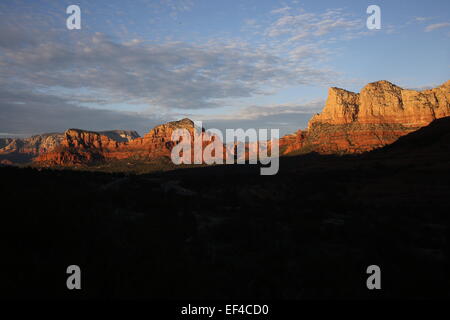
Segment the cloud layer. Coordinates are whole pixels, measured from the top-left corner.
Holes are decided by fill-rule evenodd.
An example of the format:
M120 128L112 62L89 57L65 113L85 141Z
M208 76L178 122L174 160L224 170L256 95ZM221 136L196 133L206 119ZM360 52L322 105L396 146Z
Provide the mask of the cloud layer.
M16 78L17 84L32 85L36 88L52 88L59 87L71 90L89 89L83 96L92 92L91 97L107 97L109 102L145 103L160 107L186 109L208 108L219 106L219 99L241 98L266 93L264 87L280 87L286 85L320 83L326 78L326 70L314 69L302 63L301 59L309 54L316 54L315 49L306 47L296 51L289 59L280 57L260 48L252 48L244 43L232 42L210 42L203 44L192 44L176 42L149 45L137 40L126 43L117 43L103 34L97 33L73 44L52 39L37 43L33 41L25 42L28 38L26 34L15 37L16 41L11 40L5 35L0 36L6 46L0 58L0 81L6 82ZM94 98L92 102L102 103L103 98L96 102Z
M327 52L313 44L299 45L281 50L276 41L273 46L262 44L253 44L240 40L217 39L193 43L177 41L151 42L136 38L122 41L102 33L74 32L52 28L51 24L36 25L41 19L34 20L34 25L25 17L0 21L0 85L2 89L0 100L0 119L1 131L18 133L62 130L74 126L89 129L108 129L115 128L144 130L143 122L152 123L169 120L173 114L195 110L222 107L232 100L272 94L285 86L324 84L335 74L327 68L318 66L310 61L320 62ZM254 119L267 116L268 108L252 106L243 110L241 116ZM143 114L106 110L109 106L118 104L133 110L133 105L148 105ZM275 21L288 14L287 8L276 12ZM324 32L333 27L323 23L315 32ZM272 115L287 113L280 108L271 110ZM187 5L178 10L190 9Z
M154 124L190 114L204 114L200 118L232 125L241 121L252 123L260 121L262 125L290 122L297 128L303 126L294 119L320 111L324 101L319 100L304 104L281 102L275 105L254 102L289 88L305 85L309 87L335 85L342 76L327 64L337 51L329 45L347 41L367 34L364 20L359 16L354 16L341 9L330 9L319 12L308 12L291 4L268 12L264 17L243 19L242 24L242 37L207 37L192 41L179 41L157 38L150 40L142 36L129 36L133 33L120 29L120 35L96 32L85 22L82 30L71 32L60 26L65 17L59 7L60 17L51 12L15 12L9 16L4 9L0 17L0 131L18 133L60 131L70 127L79 127L87 129L138 129L141 134ZM176 15L191 11L195 6L192 0L165 0L156 2L144 2L155 10L161 7ZM448 26L447 22L428 25L425 32ZM241 106L238 111L228 114L212 111ZM428 18L415 18L422 22Z

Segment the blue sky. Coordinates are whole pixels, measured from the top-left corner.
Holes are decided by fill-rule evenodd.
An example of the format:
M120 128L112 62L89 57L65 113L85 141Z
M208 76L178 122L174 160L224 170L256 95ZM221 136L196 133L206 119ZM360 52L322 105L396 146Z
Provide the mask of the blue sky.
M90 130L137 129L142 135L156 124L185 117L204 121L207 127L230 128L280 128L282 135L304 127L312 114L321 111L330 85L358 92L366 83L384 79L406 88L425 88L438 85L450 79L450 1L322 1L216 0L100 1L5 1L0 4L0 132L15 134L29 134L64 130L71 126ZM75 3L81 7L81 30L67 30L65 7ZM381 30L366 29L367 5L376 4L381 8Z

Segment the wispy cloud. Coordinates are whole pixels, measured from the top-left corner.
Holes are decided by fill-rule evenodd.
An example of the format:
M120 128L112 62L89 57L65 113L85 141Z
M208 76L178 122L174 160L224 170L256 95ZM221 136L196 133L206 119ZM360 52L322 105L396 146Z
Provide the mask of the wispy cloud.
M450 26L450 22L445 22L441 23L438 23L429 25L424 28L425 32L430 32L437 29L444 28Z
M176 114L227 106L230 101L274 94L281 88L300 85L327 85L339 75L324 64L330 52L326 48L312 42L299 43L303 24L311 25L306 31L305 38L328 35L334 30L352 28L357 23L337 10L329 10L320 14L307 13L297 9L297 15L292 15L292 8L285 7L274 11L268 25L256 19L247 19L246 25L264 29L266 36L284 36L285 28L289 29L285 39L259 43L251 43L242 39L231 39L223 38L193 42L177 41L165 41L151 42L139 37L121 39L98 32L92 33L89 29L75 34L63 30L44 27L38 24L46 19L32 19L28 16L0 21L0 86L3 90L0 102L0 124L4 130L28 131L57 130L70 126L92 129L105 129L107 118L110 126L124 129L144 127L144 123L154 123L167 120ZM293 105L271 106L252 105L231 117L222 117L221 121L268 119L297 114L303 109ZM164 1L159 4L178 12L191 10L191 2ZM121 105L122 110L135 105L148 106L144 114L106 110L113 105Z
M284 14L290 11L292 8L288 6L286 6L284 7L272 10L271 13L274 14Z
M242 41L210 41L199 44L190 44L182 42L168 42L160 44L148 44L136 39L125 43L118 42L101 33L97 33L80 38L74 43L59 40L51 36L36 43L32 34L24 34L20 43L8 41L8 31L0 28L0 42L3 46L0 58L0 81L6 83L16 82L18 86L29 86L35 89L63 88L69 90L90 89L79 96L85 97L91 95L93 103L97 99L100 104L106 99L113 103L143 103L169 109L195 109L221 106L220 99L243 98L270 92L275 88L286 85L324 83L330 71L309 66L303 59L308 56L322 54L313 48L299 48L288 57L284 57L267 48L253 47Z
M339 31L352 32L364 27L363 21L359 18L355 18L348 15L341 9L329 9L322 13L303 12L298 13L292 12L288 7L283 9L281 16L268 27L265 32L268 37L277 37L283 35L289 35L292 41L307 37L317 37L324 36L332 32Z
M168 7L171 11L170 15L175 18L179 13L191 11L194 5L193 1L189 0L160 0L161 4L162 5Z
M59 26L65 18L64 10L52 10L53 20L46 17L47 13L17 11L13 16L1 12L0 35L0 125L5 131L28 126L37 130L53 123L76 126L76 123L97 124L103 128L106 123L101 119L110 119L112 127L124 128L135 120L137 127L182 114L205 114L205 118L223 108L233 108L238 105L239 111L215 117L217 121L258 121L289 122L289 116L305 116L310 110L305 105L296 103L269 105L253 103L290 87L336 84L342 76L329 63L345 42L374 33L367 30L364 17L339 8L310 12L291 2L287 5L255 15L246 16L240 33L235 38L223 33L221 37L201 34L198 38L175 41L164 36L147 39L148 32L140 32L141 28L133 27L124 11L125 21L118 26L111 19L111 33L95 32L87 22L80 32L69 32ZM173 0L148 1L138 0L143 9L153 13L152 18L176 16L194 9L196 4L190 0L177 1ZM146 105L145 114L104 110L115 108L123 110L143 110ZM427 32L450 25L445 22L427 26ZM386 24L380 32L389 33L395 30ZM109 4L108 11L116 13L117 4ZM415 17L416 21L430 23L427 17ZM91 13L87 10L83 12L87 19ZM250 106L244 107L246 101L252 101ZM64 114L72 118L64 118Z
M414 21L419 22L424 22L432 19L432 17L416 17L412 20Z

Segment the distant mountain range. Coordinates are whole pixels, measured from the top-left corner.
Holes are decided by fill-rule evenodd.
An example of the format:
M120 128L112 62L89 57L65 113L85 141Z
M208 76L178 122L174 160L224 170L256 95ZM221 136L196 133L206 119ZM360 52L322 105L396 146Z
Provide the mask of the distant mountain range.
M403 89L385 80L367 84L358 94L338 88L330 88L325 106L321 113L313 116L306 130L299 130L293 134L282 137L279 141L281 155L315 152L323 154L342 154L361 153L383 147L396 141L401 137L430 124L433 120L450 116L450 80L435 88L422 91ZM31 163L40 166L66 166L99 164L114 159L135 159L146 160L169 156L175 143L171 139L172 132L179 127L194 131L194 124L189 118L156 126L142 138L134 131L117 130L96 132L70 128L63 133L52 133L37 135L27 138L0 138L0 160L2 164Z

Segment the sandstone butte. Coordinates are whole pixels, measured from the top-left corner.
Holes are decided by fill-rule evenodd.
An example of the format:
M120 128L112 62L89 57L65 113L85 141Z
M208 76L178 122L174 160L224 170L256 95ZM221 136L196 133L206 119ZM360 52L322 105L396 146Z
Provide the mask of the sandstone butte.
M280 154L316 152L323 154L363 153L393 143L400 137L424 127L436 119L450 116L450 80L436 88L420 91L403 89L387 81L378 81L365 86L360 93L356 93L333 87L329 89L325 106L321 113L313 116L309 122L306 130L301 130L283 137L279 140ZM136 132L119 130L102 132L96 132L70 128L63 133L38 135L24 139L0 139L0 159L1 163L32 161L39 165L52 166L59 165L66 166L98 163L114 159L152 159L160 157L170 157L171 151L175 144L171 139L173 130L180 128L186 129L193 134L195 129L193 121L187 119L171 122L157 126L148 132L144 137L140 137ZM226 157L231 156L230 149L224 146L222 154ZM202 148L206 147L210 142L203 142ZM200 135L209 135L203 130ZM246 155L250 146L246 145ZM209 141L215 140L208 136Z
M281 154L293 152L316 152L324 154L345 153L360 153L378 148L393 143L400 137L426 126L431 122L436 119L450 116L450 80L436 88L420 91L403 89L387 81L380 81L367 84L360 93L356 93L333 87L329 89L325 106L321 113L313 116L310 120L306 130L299 130L294 134L282 137L280 142Z
M55 165L62 166L78 165L99 163L114 159L118 160L123 159L146 160L164 157L170 157L172 149L176 144L172 139L172 133L177 129L186 129L192 138L191 144L192 148L191 158L194 162L194 135L197 135L197 140L201 142L200 146L203 151L206 146L213 142L215 138L204 130L198 133L192 120L186 118L181 120L166 123L157 126L151 130L143 137L134 137L126 141L119 141L113 137L100 133L77 129L72 129L66 130L59 145L51 150L38 155L32 160L36 163L49 166ZM230 153L221 142L222 152L222 157L226 157ZM200 158L199 161L203 163L205 159ZM214 151L211 156L215 156Z

